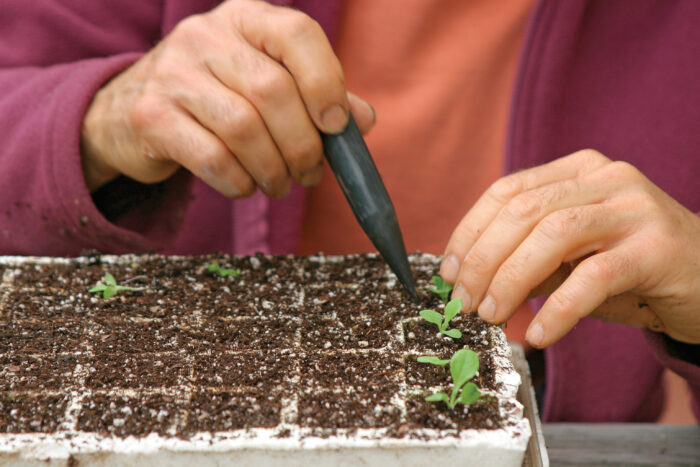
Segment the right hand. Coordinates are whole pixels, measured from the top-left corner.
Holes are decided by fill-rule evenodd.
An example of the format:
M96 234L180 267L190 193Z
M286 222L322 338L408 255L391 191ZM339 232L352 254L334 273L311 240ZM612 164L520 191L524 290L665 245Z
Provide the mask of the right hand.
M182 165L228 198L250 196L259 186L267 196L280 197L290 192L290 177L305 187L319 183L322 172L323 150L318 129L327 133L338 133L344 129L351 109L361 131L367 131L374 123L374 112L369 104L346 91L341 66L320 26L305 14L289 8L273 6L258 0L227 1L208 13L187 17L153 49L97 92L84 117L81 139L83 173L89 190L93 191L121 174L144 183L162 182Z

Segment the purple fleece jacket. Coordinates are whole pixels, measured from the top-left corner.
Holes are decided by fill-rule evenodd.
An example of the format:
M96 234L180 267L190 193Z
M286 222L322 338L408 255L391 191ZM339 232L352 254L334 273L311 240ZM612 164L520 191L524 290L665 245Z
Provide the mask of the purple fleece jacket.
M79 137L82 118L94 92L113 76L134 62L182 18L214 7L219 0L164 0L158 3L135 0L80 0L44 1L4 0L0 17L0 221L0 254L78 255L83 249L117 252L156 250L192 254L214 251L281 253L295 250L305 193L297 187L285 200L270 200L260 195L233 203L182 172L155 187L136 186L147 198L121 214L104 216L85 187L80 165ZM509 171L536 165L585 147L593 147L613 158L629 161L693 212L700 212L700 128L700 61L692 44L700 44L700 3L694 0L621 2L569 0L539 2L532 15L513 98L506 157ZM686 360L697 361L697 347L678 346L661 335L586 318L572 332L546 352L547 376L543 418L547 421L652 421L658 416L664 396L659 377L666 366L688 380L697 402L700 393L700 367ZM341 0L274 1L298 7L318 20L332 39L341 10Z

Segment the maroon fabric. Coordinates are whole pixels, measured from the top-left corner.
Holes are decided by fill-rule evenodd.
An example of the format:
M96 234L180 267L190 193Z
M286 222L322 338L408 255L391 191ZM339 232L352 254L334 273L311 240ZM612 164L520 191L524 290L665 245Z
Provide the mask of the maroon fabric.
M584 148L594 148L611 158L630 162L664 190L694 212L700 212L700 127L700 60L693 44L700 43L697 21L700 16L700 3L692 0L659 2L651 1L624 2L569 0L565 2L541 2L534 12L522 57L512 108L507 154L508 171L537 165ZM546 400L543 418L549 421L587 420L592 421L635 420L653 420L660 410L662 401L661 366L654 356L690 381L696 401L700 398L700 369L695 365L671 365L667 354L660 354L663 345L647 346L641 330L586 318L560 342L548 350L546 356Z
M136 0L67 0L48 2L4 0L0 20L0 140L0 254L74 255L86 248L117 252L163 249L168 252L199 253L216 250L240 252L293 252L303 208L303 191L296 187L291 197L271 201L259 195L245 201L229 202L198 181L181 174L165 182L162 198L143 204L111 223L98 211L86 189L80 169L79 138L82 117L95 91L146 51L185 16L209 10L219 0L144 2ZM535 11L524 50L513 104L507 155L509 169L532 166L585 147L594 147L612 158L628 160L694 212L700 211L699 171L700 69L693 45L700 42L700 32L696 27L700 3L693 0L623 2L568 0L564 2L542 2ZM700 394L700 369L669 354L664 339L633 329L585 318L575 330L547 352L547 386L544 419L548 421L650 421L658 415L662 394L660 375L664 365L688 379L696 397ZM298 6L316 17L332 38L341 8L340 0L277 1Z

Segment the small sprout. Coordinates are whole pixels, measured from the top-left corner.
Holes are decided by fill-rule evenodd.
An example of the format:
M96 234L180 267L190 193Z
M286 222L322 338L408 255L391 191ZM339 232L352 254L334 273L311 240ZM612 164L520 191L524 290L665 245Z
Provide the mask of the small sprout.
M241 274L241 270L239 269L228 268L224 269L220 267L218 263L210 263L207 267L207 271L217 274L222 277L239 277Z
M461 338L462 334L458 329L447 329L450 321L458 314L462 307L463 303L461 298L455 298L445 305L444 312L444 316L436 311L428 309L420 311L419 313L422 318L429 322L437 325L440 332L445 335L457 339Z
M441 392L437 392L439 393L436 393L426 397L425 400L429 402L439 402L441 401L447 403L445 404L449 404L449 396L445 393Z
M435 285L435 287L428 289L432 292L440 296L440 297L445 305L449 300L449 295L453 289L453 285L448 283L438 276L432 276L432 281Z
M418 362L423 363L428 363L444 367L451 361L446 359L441 359L435 356L419 356L417 359Z
M93 288L89 289L89 293L102 293L104 299L109 299L116 295L119 291L139 291L144 290L143 288L118 285L114 276L110 273L105 273L103 279L96 284Z
M453 388L450 396L443 392L439 392L426 397L425 400L429 402L444 402L452 410L459 402L467 406L478 400L481 394L477 386L472 382L467 382L476 375L479 367L479 359L477 354L471 350L467 349L461 349L455 353L449 361L450 371L453 381ZM448 362L445 360L441 360L436 357L425 356L418 359L420 362L436 364L444 366L443 362Z

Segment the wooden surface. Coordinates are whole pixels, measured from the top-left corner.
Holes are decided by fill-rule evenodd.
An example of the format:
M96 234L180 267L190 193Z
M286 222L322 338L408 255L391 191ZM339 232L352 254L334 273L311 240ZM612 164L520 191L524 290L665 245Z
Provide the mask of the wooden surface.
M522 346L514 342L510 342L511 350L511 360L516 370L521 375L521 383L518 389L517 398L523 405L524 409L524 415L530 422L532 435L528 443L527 450L523 463L523 467L549 467L542 427L535 398L535 393L532 386L530 370Z
M681 466L691 465L700 466L700 426L696 425L621 424L570 424L543 424L543 430L550 466L565 466L569 465L586 466L618 465L633 466Z

